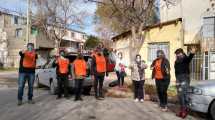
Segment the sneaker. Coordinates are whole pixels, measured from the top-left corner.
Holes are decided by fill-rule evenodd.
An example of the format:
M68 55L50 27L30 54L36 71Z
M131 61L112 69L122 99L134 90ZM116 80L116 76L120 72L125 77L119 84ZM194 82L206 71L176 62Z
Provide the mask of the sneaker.
M62 98L58 96L56 99L58 99L56 100L60 99Z
M177 113L176 116L178 117L182 117L182 111L181 111Z
M168 110L168 108L167 107L163 107L160 109L164 112L167 112Z
M133 101L138 102L139 100L137 98Z
M84 100L80 97L79 100L82 101Z
M18 104L16 105L21 106L23 104L21 100L18 100Z
M64 98L68 100L71 98L67 96L67 97Z
M35 101L31 100L28 100L28 104L35 104Z
M102 100L106 99L102 96L103 97L98 97L98 100Z
M80 99L76 98L75 97L74 101L78 101Z
M187 108L184 108L182 109L181 118L185 119L188 114Z
M139 101L143 103L144 101L144 99L142 99Z
M97 96L95 96L95 99L99 100L99 97Z

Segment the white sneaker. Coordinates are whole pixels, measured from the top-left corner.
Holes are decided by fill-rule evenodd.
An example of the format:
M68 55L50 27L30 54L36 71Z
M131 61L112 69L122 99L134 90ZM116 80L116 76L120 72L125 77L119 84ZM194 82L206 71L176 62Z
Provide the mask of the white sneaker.
M140 102L144 102L144 99L141 99Z
M133 101L138 102L139 100L137 98Z

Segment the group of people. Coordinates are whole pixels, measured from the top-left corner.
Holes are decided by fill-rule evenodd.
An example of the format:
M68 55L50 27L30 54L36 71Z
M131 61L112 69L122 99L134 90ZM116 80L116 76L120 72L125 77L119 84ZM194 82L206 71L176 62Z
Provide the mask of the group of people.
M83 83L88 73L89 68L90 69L90 73L92 77L94 80L94 84L95 98L100 100L104 99L103 90L103 84L105 75L107 75L107 68L106 59L107 59L103 53L103 49L99 49L101 47L98 47L91 55L90 67L88 64L85 60L83 54L79 53L74 61L70 61L66 56L66 54L64 50L60 51L52 65L54 67L56 67L57 81L57 99L61 99L63 94L65 98L69 99L69 92L68 88L69 82L69 77L72 77L73 80L75 80L75 101L82 100L83 100L81 96ZM28 43L27 48L27 50L21 51L19 53L21 57L20 62L19 72L18 89L18 105L22 105L23 104L22 100L25 82L28 80L29 93L28 94L28 102L29 104L33 104L35 103L32 98L33 98L33 86L35 77L36 61L38 57L34 49L34 44L32 43Z
M113 62L118 80L118 86L123 88L124 84L124 79L126 75L126 69L131 69L131 80L133 81L134 91L134 100L137 101L144 102L144 91L145 75L145 71L148 67L144 60L142 59L141 55L137 54L135 58L130 65L127 65L122 53L123 52L119 52L113 51L109 53L107 49L102 49L99 47L91 53L90 67L81 53L78 54L76 59L71 63L71 61L65 57L65 51L60 51L58 56L53 64L53 66L57 68L56 71L57 76L58 90L57 99L61 99L63 91L64 93L64 97L69 99L68 88L68 78L71 77L75 80L75 101L82 100L81 94L83 83L88 73L89 68L90 69L90 73L93 77L94 83L95 98L99 100L104 100L103 88L103 84L105 76L108 76L110 62ZM189 86L190 82L189 75L189 65L195 53L195 48L191 49L189 57L184 53L183 49L180 48L175 51L176 59L175 64L176 84L178 93L178 97L180 102L181 107L180 112L176 115L183 118L187 117L188 111L188 102L186 98L187 90ZM18 87L18 106L23 104L22 100L25 82L27 76L29 89L28 96L28 104L34 104L33 97L33 87L35 75L36 61L38 57L34 49L34 44L29 43L26 50L19 53L21 57L20 62L19 74ZM170 82L170 65L169 61L165 56L164 51L158 49L157 53L157 57L152 63L150 67L152 71L152 77L155 81L159 100L159 106L162 111L167 111L167 99L168 97L167 92ZM112 60L108 58L111 56Z
M195 47L191 49L190 52L189 56L186 55L182 48L180 48L175 51L176 59L174 66L175 70L176 80L176 84L179 102L181 107L179 113L177 113L178 118L179 117L184 118L187 116L188 112L188 108L187 91L190 84L190 77L189 65L196 51ZM134 91L134 98L135 102L139 102L137 101L143 102L144 100L144 92L145 74L145 70L148 67L144 60L141 57L141 55L137 54L131 65L126 65L125 58L124 60L123 55L120 51L117 55L115 71L118 79L118 87L122 87L124 83L124 77L126 76L125 69L126 68L130 69L131 71L131 80L133 81ZM152 71L152 79L155 79L155 81L157 93L159 100L159 106L163 112L168 111L167 105L168 101L168 97L167 92L170 82L171 77L170 72L170 64L168 59L167 59L163 50L158 50L157 53L157 57L152 63L150 67Z

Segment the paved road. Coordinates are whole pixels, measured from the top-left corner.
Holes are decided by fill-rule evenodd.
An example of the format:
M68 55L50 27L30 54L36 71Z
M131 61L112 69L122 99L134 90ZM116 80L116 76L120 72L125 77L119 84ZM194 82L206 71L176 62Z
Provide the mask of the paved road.
M0 72L0 89L6 87L16 87L17 83L18 73L17 71L11 71L7 72Z
M132 99L126 98L127 99L113 98L107 98L103 101L99 101L95 100L93 96L84 96L84 102L74 102L72 98L68 100L64 99L56 100L56 96L50 95L48 90L43 88L44 89L35 89L34 92L36 104L30 105L26 103L22 106L17 106L17 102L16 98L17 94L17 86L11 86L7 87L1 87L0 92L1 97L0 100L0 120L121 120L119 119L128 120L181 120L174 115L176 114L170 111L166 113L160 111L156 103L151 102L147 101L143 103L135 103ZM196 118L189 116L186 120L199 120L204 118ZM7 77L10 76L13 78L12 72L11 75L5 74L0 74L0 79L2 75ZM14 80L8 81L16 83ZM25 94L26 96L26 91Z

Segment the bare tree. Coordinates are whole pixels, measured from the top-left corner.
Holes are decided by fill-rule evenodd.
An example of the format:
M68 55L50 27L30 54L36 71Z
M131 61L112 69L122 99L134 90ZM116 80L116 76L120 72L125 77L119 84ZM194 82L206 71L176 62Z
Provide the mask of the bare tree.
M144 42L145 34L143 34L142 30L145 26L156 23L156 21L153 21L153 17L157 14L159 5L158 0L84 0L90 2L94 2L98 4L98 7L103 6L107 6L109 7L108 12L104 13L107 14L103 20L104 21L108 21L104 24L115 23L113 24L118 26L116 27L121 27L120 31L116 31L117 33L126 31L131 30L132 36L129 42L130 42L129 46L130 52L130 59L134 59L134 53L138 53L139 50ZM163 0L168 4L172 4L174 5L179 0Z
M61 42L63 38L67 33L68 28L72 26L70 25L83 25L83 17L85 16L85 12L78 10L77 6L76 8L77 1L75 0L34 0L34 4L36 7L37 11L33 23L33 25L37 26L42 32L44 32L48 39L55 40L56 46L59 49Z

